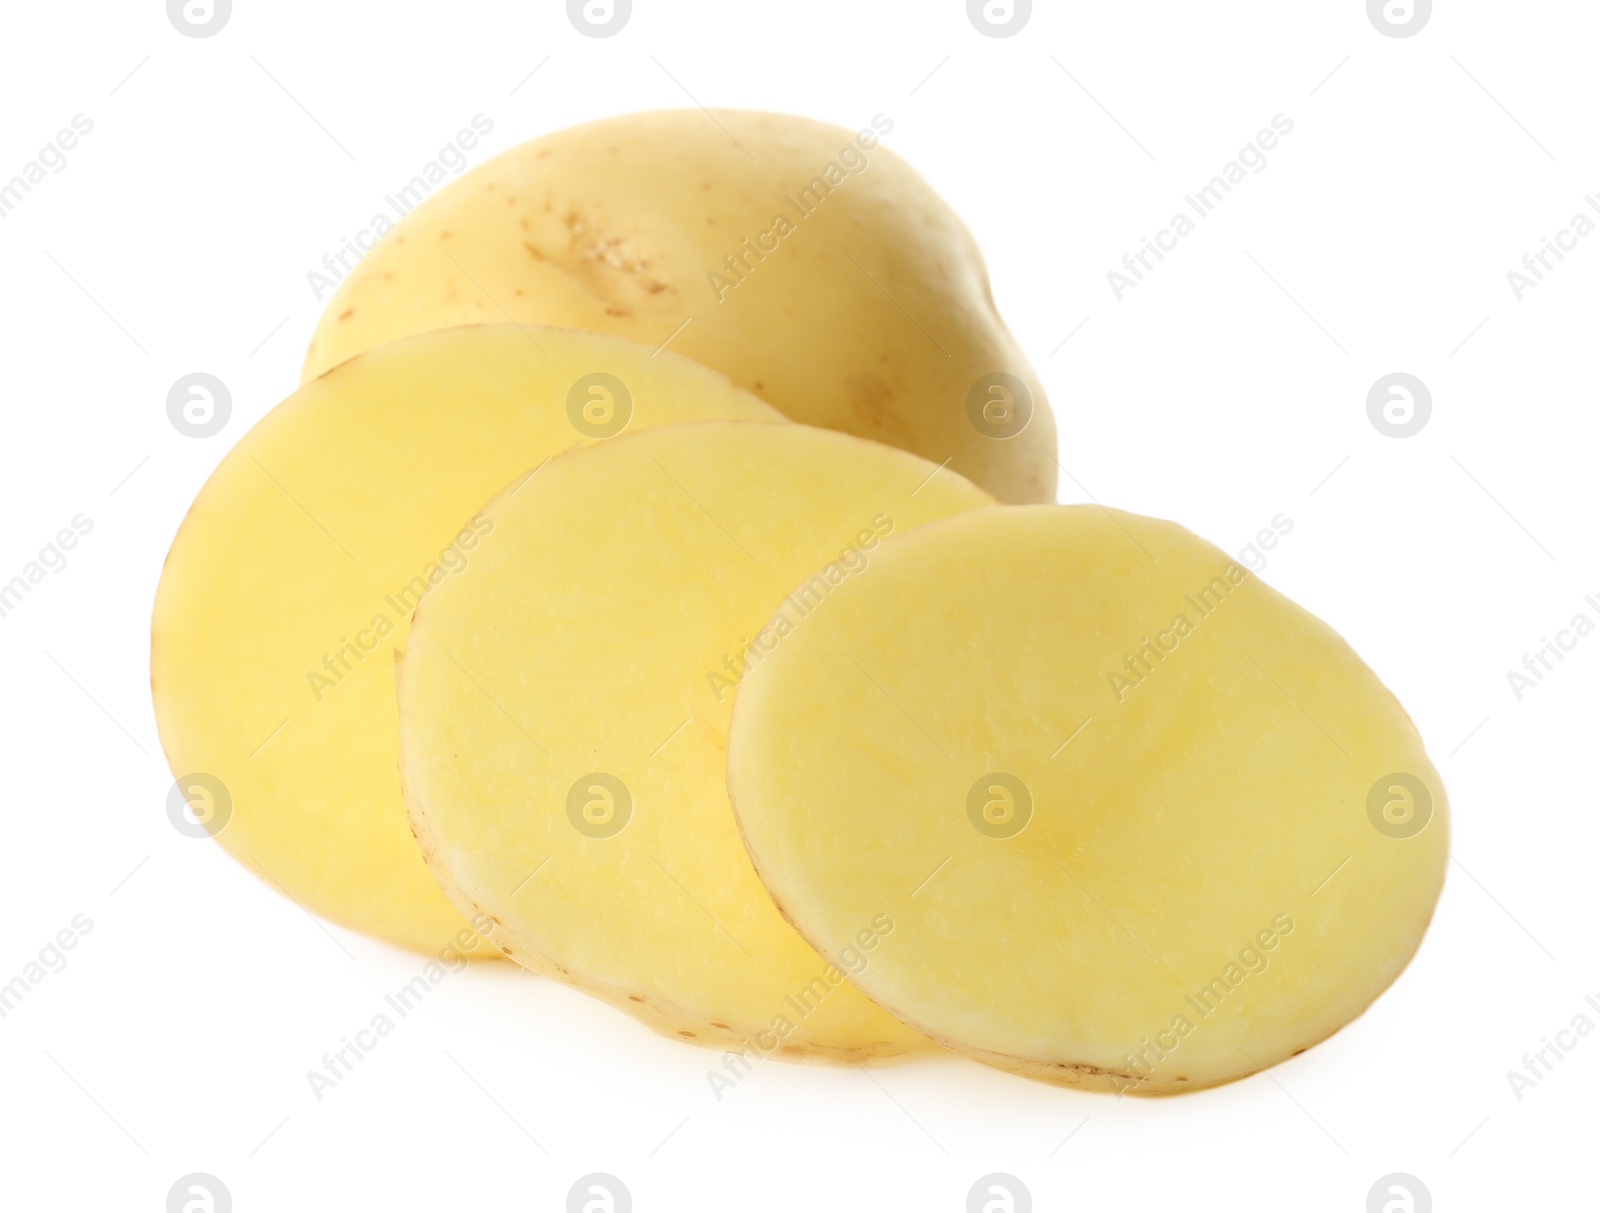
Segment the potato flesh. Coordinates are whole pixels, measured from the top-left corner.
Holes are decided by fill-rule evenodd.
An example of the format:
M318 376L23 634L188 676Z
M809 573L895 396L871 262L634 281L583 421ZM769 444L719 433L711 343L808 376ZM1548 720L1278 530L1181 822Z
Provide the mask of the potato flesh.
M929 1044L861 996L784 922L758 880L734 826L725 785L726 728L743 648L804 577L866 578L882 535L991 502L975 485L902 452L819 429L710 422L645 432L554 460L515 495L503 494L486 509L496 531L470 569L430 592L417 615L400 668L401 746L407 803L424 852L456 904L492 918L491 939L520 962L603 997L666 1034L718 1047L797 1058L862 1059L920 1050ZM573 787L589 803L596 772L623 782L633 815L609 838L580 833L568 811ZM818 602L837 590L826 584L811 591ZM800 632L811 622L790 604Z
M886 913L900 924L857 983L879 1003L947 1045L1009 1070L1065 1084L1153 1094L1195 1089L1242 1076L1316 1044L1357 1015L1401 972L1419 944L1442 884L1449 837L1444 791L1409 718L1373 674L1332 630L1174 524L1083 506L988 511L945 521L886 544L870 578L843 585L813 622L746 678L738 694L730 744L729 783L737 817L757 867L788 918L826 954L848 925ZM1411 772L1432 791L1432 820L1412 838L1387 837L1368 816L1369 790L1392 772ZM980 786L979 815L1006 816L995 773L1015 775L1032 796L1032 818L1012 837L991 837L974 826L967 797ZM1149 637L1171 650L1125 665Z
M1054 501L1057 472L1055 427L1042 386L996 311L981 256L960 220L912 169L883 145L864 151L851 131L799 118L741 111L682 110L620 116L549 134L502 154L429 197L388 233L332 295L305 361L308 378L371 345L432 328L510 318L612 334L670 348L725 373L794 420L872 438L950 465L1006 502ZM998 371L1021 379L1032 397L1033 418L1022 432L1004 439L976 429L969 416L969 394L978 378ZM839 166L819 205L799 197L849 146L858 171ZM743 281L718 295L709 274L732 281L731 255L750 268ZM781 215L793 222L792 233L760 239ZM746 239L772 246L766 252L741 250Z
M721 416L783 423L775 412L713 371L615 339L532 327L482 326L428 334L376 350L303 387L246 434L204 485L173 543L157 593L152 623L152 683L160 736L175 775L202 771L221 779L233 796L232 816L216 838L235 858L308 909L350 927L428 953L450 945L467 925L439 890L417 850L399 797L392 653L402 645L412 609L431 576L459 576L438 562L472 561L487 537L468 520L505 484L570 445L595 441L576 430L567 411L570 389L581 376L604 370L631 386L633 427Z

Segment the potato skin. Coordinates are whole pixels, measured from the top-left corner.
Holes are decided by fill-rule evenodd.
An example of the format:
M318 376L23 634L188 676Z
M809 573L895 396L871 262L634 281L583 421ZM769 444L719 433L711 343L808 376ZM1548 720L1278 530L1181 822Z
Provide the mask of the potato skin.
M798 421L884 442L948 465L1009 504L1054 501L1057 474L1055 425L1042 386L996 310L981 256L966 226L913 169L880 142L893 123L882 116L861 133L794 116L743 111L677 110L608 118L531 140L483 164L421 203L390 231L335 291L308 350L303 377L309 379L372 345L428 329L509 319L603 332L674 350L714 368ZM1020 380L1032 412L1025 426L1007 438L973 420L995 373Z

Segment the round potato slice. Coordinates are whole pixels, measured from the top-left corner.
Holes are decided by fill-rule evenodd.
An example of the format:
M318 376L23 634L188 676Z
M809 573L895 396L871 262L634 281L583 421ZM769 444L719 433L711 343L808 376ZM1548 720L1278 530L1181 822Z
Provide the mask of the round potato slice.
M1419 945L1442 885L1449 841L1445 791L1407 714L1337 633L1175 524L1087 506L987 510L939 522L884 545L869 576L849 581L741 683L731 728L728 780L738 822L757 868L786 917L828 957L858 924L887 916L897 927L854 981L883 1007L952 1048L1022 1075L1074 1086L1152 1094L1198 1089L1236 1079L1309 1048L1354 1018L1397 977Z
M516 960L616 1004L667 1036L756 1055L847 1060L883 1057L932 1047L847 984L898 931L894 920L870 916L829 941L833 964L824 960L785 923L755 874L735 827L725 786L726 733L735 685L810 627L814 616L845 583L868 580L885 536L992 501L970 482L907 453L817 428L708 422L651 430L554 460L517 490L501 493L482 513L495 529L468 569L429 591L417 614L399 670L402 776L415 832L441 884L462 910L489 918L488 937Z
M499 488L564 449L655 424L702 418L783 419L714 371L616 338L510 325L446 329L372 350L302 387L249 430L205 484L175 537L156 595L152 626L152 688L161 741L177 781L170 810L182 828L207 830L242 863L303 906L339 923L412 948L482 947L433 881L409 832L398 780L392 652L401 645L415 604L430 586L460 578L494 539L492 518L474 513Z

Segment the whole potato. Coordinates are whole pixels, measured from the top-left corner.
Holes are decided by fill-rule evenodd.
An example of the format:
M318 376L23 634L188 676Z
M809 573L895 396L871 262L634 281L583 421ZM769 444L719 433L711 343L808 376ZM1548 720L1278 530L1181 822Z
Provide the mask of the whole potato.
M514 320L607 333L674 350L722 372L795 420L877 440L948 465L1010 504L1054 501L1057 474L1055 425L1041 385L995 308L980 251L960 219L908 165L880 143L894 123L880 115L860 133L794 116L742 111L679 110L623 115L545 135L496 157L426 199L387 233L336 290L311 343L303 373L307 380L369 347L411 334L460 324Z

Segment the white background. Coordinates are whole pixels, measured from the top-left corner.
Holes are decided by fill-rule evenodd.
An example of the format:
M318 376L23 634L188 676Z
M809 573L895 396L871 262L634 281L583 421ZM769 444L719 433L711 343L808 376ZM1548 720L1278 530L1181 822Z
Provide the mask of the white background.
M1015 1174L1041 1209L1362 1211L1375 1179L1400 1170L1423 1179L1438 1210L1592 1209L1600 1033L1518 1101L1505 1075L1600 994L1595 922L1597 633L1518 703L1505 674L1600 592L1595 516L1597 233L1518 303L1505 275L1600 192L1592 70L1600 17L1592 3L1449 1L1414 38L1380 36L1359 0L1044 4L1013 38L981 37L958 0L638 1L628 27L605 41L579 35L556 0L240 0L219 35L180 37L158 0L6 5L0 35L0 180L18 170L78 112L95 130L0 226L0 339L5 437L0 447L0 580L8 579L79 512L95 529L0 627L7 833L0 890L0 982L11 979L78 913L94 928L0 1025L0 1123L7 1208L161 1210L175 1178L199 1170L224 1179L238 1210L561 1209L576 1177L600 1170L624 1179L638 1209L961 1209L980 1174ZM1264 576L1340 629L1409 707L1450 787L1455 855L1435 922L1414 964L1362 1019L1302 1057L1229 1088L1156 1102L1060 1091L952 1058L873 1071L766 1064L717 1103L704 1077L715 1056L656 1036L616 1011L504 965L454 975L319 1104L304 1077L422 967L421 959L312 920L213 846L174 831L148 693L148 612L165 550L189 500L228 446L292 387L319 309L305 276L477 112L495 123L473 162L535 135L609 113L693 104L793 111L857 128L881 111L896 123L887 143L919 168L969 222L987 257L1000 307L1046 382L1061 428L1064 501L1088 499L1176 519L1233 551L1281 512L1294 521ZM1279 112L1295 131L1146 281L1117 303L1105 276ZM214 439L180 436L165 416L167 388L193 370L219 375L233 392L233 419ZM1392 370L1416 374L1432 389L1434 415L1415 438L1384 437L1366 417L1367 389Z

